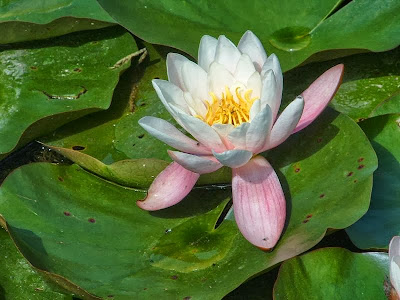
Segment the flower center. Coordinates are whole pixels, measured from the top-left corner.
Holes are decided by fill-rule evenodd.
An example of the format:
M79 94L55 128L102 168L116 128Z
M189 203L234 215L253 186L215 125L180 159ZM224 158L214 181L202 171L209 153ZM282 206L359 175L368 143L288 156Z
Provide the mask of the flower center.
M231 124L235 126L238 126L244 122L249 122L250 109L254 101L258 99L257 97L251 98L252 89L246 90L243 94L240 90L240 86L235 89L235 93L238 100L237 102L233 96L228 87L225 87L225 95L223 92L220 100L212 91L210 94L212 98L212 102L206 101L207 110L206 117L196 116L211 126L216 123L223 124Z

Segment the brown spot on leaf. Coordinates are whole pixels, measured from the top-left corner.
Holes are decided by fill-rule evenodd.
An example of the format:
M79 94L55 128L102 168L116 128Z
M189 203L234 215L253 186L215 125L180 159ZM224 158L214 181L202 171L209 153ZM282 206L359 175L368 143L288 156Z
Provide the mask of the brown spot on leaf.
M365 166L366 165L362 165L362 164L358 166L359 171L360 170L364 168Z
M30 69L35 70L39 69L35 66L31 66Z
M90 223L94 223L97 221L93 218L89 218L88 220Z
M141 134L137 137L140 139L144 137L144 134Z
M293 171L296 173L300 172L300 168L297 168Z
M80 151L85 149L85 147L84 146L76 145L72 147L73 150Z
M173 275L172 277L171 275L171 279L175 280L179 278L178 277L177 275Z
M81 68L76 68L72 71L79 73L83 71L82 70Z
M358 159L358 162L361 162L365 159L362 157Z
M322 194L318 197L320 198L324 198L325 196L325 194Z
M71 216L71 213L67 211L64 211L64 215L67 216Z
M305 217L308 219L312 217L314 215L310 214Z
M310 220L308 219L304 220L303 219L303 223L306 223Z
M61 176L58 176L58 180L61 182L65 181L64 180Z
M349 177L353 175L355 173L351 172L350 172L346 175Z

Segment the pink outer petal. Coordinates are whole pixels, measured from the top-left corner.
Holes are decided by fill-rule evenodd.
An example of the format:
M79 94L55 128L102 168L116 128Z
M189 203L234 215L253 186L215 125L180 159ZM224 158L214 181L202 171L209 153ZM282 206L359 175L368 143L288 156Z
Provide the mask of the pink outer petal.
M294 133L299 131L306 127L315 120L318 116L325 108L333 97L338 89L342 79L344 67L342 63L331 68L324 73L311 84L302 94L305 104L302 116L293 132Z
M177 163L173 162L158 175L153 182L148 191L147 197L143 200L140 200L136 202L139 207L145 210L152 211L163 209L174 205L181 201L190 192L197 181L200 175L185 169Z
M266 159L261 156L256 156L245 165L239 168L233 169L232 192L233 190L233 203L235 219L240 231L247 240L256 246L264 250L269 250L274 247L279 239L284 227L286 215L286 203L280 182L275 172Z

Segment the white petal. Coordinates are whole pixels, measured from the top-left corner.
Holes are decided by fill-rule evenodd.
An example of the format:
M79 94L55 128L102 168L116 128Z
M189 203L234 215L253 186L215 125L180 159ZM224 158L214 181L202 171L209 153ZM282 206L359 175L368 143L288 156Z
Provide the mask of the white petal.
M237 168L242 166L246 164L252 157L253 153L249 151L245 150L236 149L234 150L230 150L220 153L213 151L213 154L217 159L220 162L224 165L233 168Z
M197 101L193 99L193 98L189 92L185 92L184 94L184 98L188 106L192 113L190 113L194 116L198 115L203 117L206 115L207 111L205 104L201 101Z
M272 124L272 113L269 105L266 105L255 117L251 122L249 127L247 131L246 139L246 143L247 147L246 149L251 151L254 153L259 153L259 150L261 150L265 144L268 136L270 132Z
M246 136L250 123L245 122L235 128L229 133L228 138L230 142L234 145L235 149L241 149L245 150L247 149L246 142Z
M262 85L261 78L260 74L256 71L250 77L246 84L247 88L252 90L253 91L251 96L254 97L260 98L261 90Z
M168 122L162 119L149 116L147 116L140 119L138 123L151 135L172 147L182 151L190 153L203 155L208 154L212 154L210 150L202 145L198 142L188 137L180 131L174 126Z
M400 236L394 236L390 242L389 247L389 260L391 260L393 256L400 256Z
M261 150L264 151L273 148L277 146L283 142L291 135L299 120L303 111L304 105L304 101L302 97L298 96L295 100L290 103L281 114L273 126L268 140L267 141L266 146Z
M261 110L261 100L259 99L254 101L250 110L250 123L254 118Z
M281 102L281 95L278 90L276 81L275 76L272 70L268 70L263 78L262 84L261 97L261 107L265 107L263 106L267 104L270 106L272 112L273 118L273 120L275 120L278 113Z
M395 289L398 295L400 295L400 256L394 256L390 261L390 280L392 285Z
M217 161L213 156L201 156L193 155L176 151L168 150L168 153L173 160L178 163L186 169L199 174L204 174L213 172L217 170L222 167L222 164Z
M228 149L233 149L234 147L234 145L229 141L228 136L231 131L235 129L235 127L231 124L224 124L216 123L212 125L212 128L218 133L221 138L221 139L227 148Z
M213 62L210 67L210 70L208 76L208 88L209 92L211 92L215 93L217 97L221 97L222 93L225 93L225 87L229 87L233 85L235 82L235 80L232 74L222 65L216 62Z
M182 67L184 62L186 62L191 61L184 56L180 54L174 53L169 53L166 60L168 79L169 81L185 91L184 80L183 82L182 71Z
M226 150L226 148L217 132L210 126L204 122L197 118L180 112L178 108L171 106L172 110L177 114L185 129L197 140L206 147L211 149L217 151L221 152Z
M237 64L234 74L235 79L240 82L244 84L246 84L251 75L252 75L256 70L250 58L247 54L242 54Z
M164 105L167 110L175 119L182 127L182 124L179 119L175 112L171 108L171 104L177 107L185 113L190 114L190 111L183 96L183 91L175 85L167 81L158 79L154 79L152 82L154 88L157 94L161 101Z
M215 61L223 65L226 69L232 73L234 72L237 64L240 58L241 54L240 52L232 42L223 35L222 35L218 37L218 42L215 55Z
M265 76L265 75L267 71L272 69L274 73L277 85L278 94L282 97L283 81L283 77L282 72L279 61L276 55L275 54L271 54L266 61L262 68L261 75L261 76Z
M267 59L267 57L266 53L262 44L256 35L250 31L246 31L239 42L238 47L242 54L243 53L247 54L252 60L257 70L260 72L262 67Z
M200 100L202 101L208 99L207 86L207 73L200 67L196 64L190 61L188 61L183 63L182 70L182 75L184 84L187 91L192 94L193 98L196 100Z
M210 64L214 61L218 40L213 37L206 35L204 35L201 39L199 47L198 56L198 63L200 67L202 67L207 73L209 70Z

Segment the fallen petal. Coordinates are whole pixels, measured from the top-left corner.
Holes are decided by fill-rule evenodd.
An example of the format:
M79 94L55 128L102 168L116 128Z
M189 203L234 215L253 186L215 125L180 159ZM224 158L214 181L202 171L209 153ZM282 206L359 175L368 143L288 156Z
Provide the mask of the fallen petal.
M200 175L186 169L174 161L157 176L149 188L147 196L144 200L140 200L136 202L139 207L145 210L152 211L163 209L174 205L181 201L190 192L197 181Z
M261 156L257 156L249 161L246 165L232 170L233 172L232 188L235 219L240 231L247 240L256 246L264 250L269 250L273 248L279 239L284 227L286 215L286 203L283 191L277 175L266 159Z
M305 103L303 113L300 120L295 128L293 133L297 132L306 127L315 120L322 111L323 111L335 94L341 82L343 74L344 66L342 63L331 68L324 73L311 84L302 94Z

